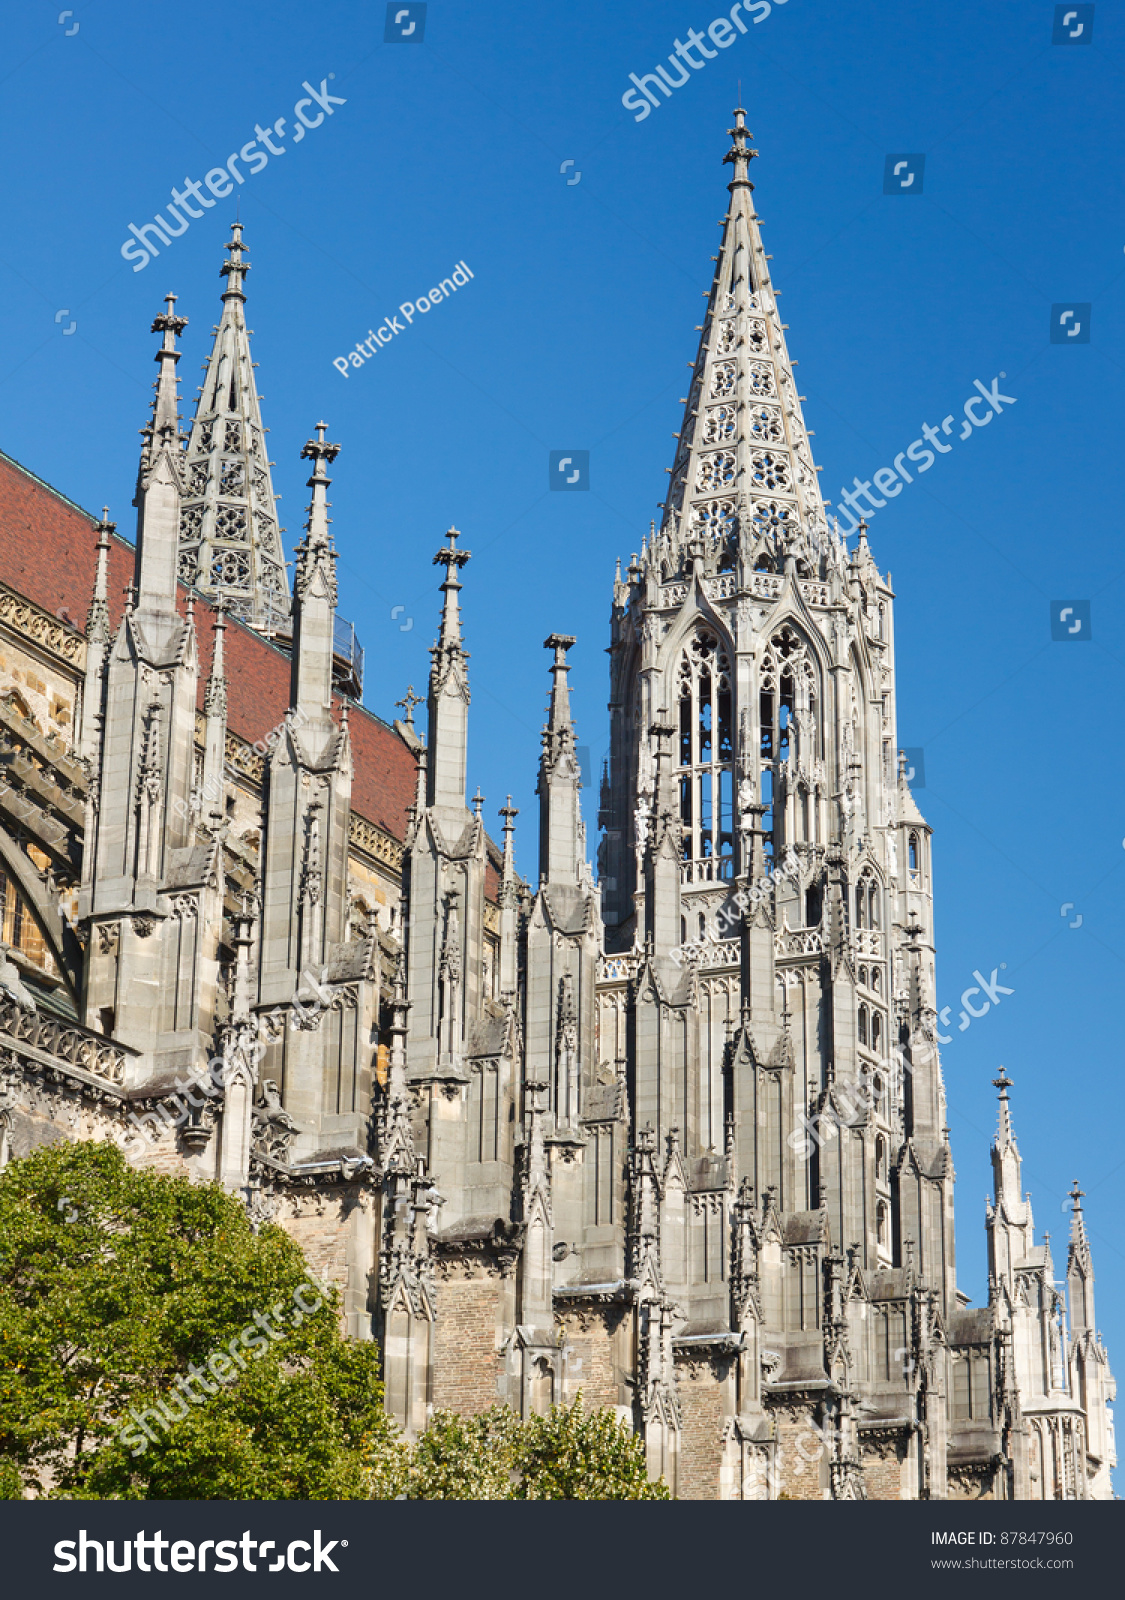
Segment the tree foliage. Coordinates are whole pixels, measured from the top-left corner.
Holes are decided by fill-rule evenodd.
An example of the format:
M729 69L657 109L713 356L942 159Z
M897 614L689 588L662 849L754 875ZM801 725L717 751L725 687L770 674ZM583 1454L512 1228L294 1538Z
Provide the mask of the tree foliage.
M26 1492L85 1498L349 1499L398 1493L404 1455L383 1408L374 1345L340 1337L334 1293L315 1286L299 1246L278 1226L253 1231L242 1203L219 1188L130 1168L115 1146L97 1143L56 1145L10 1165L0 1176L0 1486L9 1496Z
M648 1479L643 1442L609 1410L585 1411L580 1394L569 1407L553 1407L547 1416L532 1416L522 1422L510 1408L498 1406L469 1420L448 1412L438 1412L412 1452L406 1497L417 1499L597 1500L668 1500L669 1492L665 1483Z
M240 1200L218 1187L132 1168L111 1143L65 1143L43 1149L0 1172L0 1499L33 1495L90 1499L668 1499L668 1488L647 1478L643 1445L610 1411L585 1411L582 1401L524 1421L501 1405L471 1419L440 1411L414 1446L405 1445L384 1410L376 1344L340 1335L337 1292L316 1282L297 1243L278 1226L253 1227Z

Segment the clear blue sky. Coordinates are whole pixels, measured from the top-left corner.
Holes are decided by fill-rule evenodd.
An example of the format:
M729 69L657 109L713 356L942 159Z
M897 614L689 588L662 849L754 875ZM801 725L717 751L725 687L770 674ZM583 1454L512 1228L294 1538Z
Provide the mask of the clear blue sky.
M999 1063L1012 1073L1015 1122L1039 1223L1065 1264L1064 1191L1080 1176L1095 1253L1099 1320L1125 1373L1121 998L1125 973L1125 808L1119 710L1125 664L1120 450L1125 240L1119 129L1125 72L1125 6L1098 0L1092 45L1052 46L1053 4L1034 1L787 0L638 123L620 97L684 38L722 14L717 0L554 6L431 0L423 43L383 44L384 6L372 3L156 6L132 0L78 0L71 18L39 0L6 10L3 26L0 446L85 506L110 509L130 534L137 447L154 371L149 323L170 288L189 319L182 370L187 403L219 309L219 265L235 198L221 199L139 273L119 255L127 232L282 117L284 150L239 188L250 258L249 315L288 546L297 539L307 498L298 450L322 415L342 447L332 486L343 612L357 623L367 654L366 703L386 717L409 682L424 686L438 600L431 556L452 521L473 553L463 594L474 696L469 775L493 814L510 790L522 812L517 840L523 871L534 867L535 772L548 680L542 641L554 629L578 635L572 678L581 737L598 760L605 746L607 620L614 558L637 548L663 490L729 173L720 165L738 82L762 156L752 171L827 496L883 466L944 417L996 377L1015 400L872 518L872 550L896 581L900 743L925 749L926 785L916 796L935 830L939 999L953 1008L953 1040L944 1053L958 1185L959 1278L978 1304L985 1298L983 1210ZM331 361L464 259L475 276L344 380ZM1011 997L958 1033L959 993L1002 962ZM1053 599L1091 601L1092 643L1052 643L1048 610ZM549 450L590 450L590 492L548 492ZM347 101L295 143L292 118L305 79ZM883 195L887 154L926 154L922 195ZM1091 303L1090 343L1050 344L1052 304Z

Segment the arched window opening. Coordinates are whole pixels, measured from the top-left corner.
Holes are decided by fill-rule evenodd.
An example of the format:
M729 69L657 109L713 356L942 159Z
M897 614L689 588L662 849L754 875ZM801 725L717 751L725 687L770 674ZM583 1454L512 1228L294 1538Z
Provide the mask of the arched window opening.
M820 885L812 885L806 889L805 898L805 926L809 928L819 927L822 917L822 897Z
M713 877L730 878L733 873L733 741L731 675L727 654L713 634L702 630L694 635L682 653L679 672L679 724L678 753L682 850L688 881ZM694 865L702 862L715 863L703 870Z
M908 847L908 853L909 869L912 874L916 874L919 870L920 857L918 835L913 831L909 836Z
M858 981L861 987L868 987L868 970L865 966L861 965L858 970Z
M816 670L807 645L792 628L784 627L771 639L763 658L759 711L760 737L760 795L766 809L762 824L767 862L777 859L788 840L777 805L787 792L794 796L792 815L793 829L808 841L813 817L807 794L796 804L799 790L788 785L797 783L799 773L809 771L818 753L818 708Z
M879 898L879 886L875 880L871 879L869 884L868 899L868 920L870 928L877 929L880 925Z
M881 969L877 967L871 968L871 985L872 989L875 994L881 994L882 989L881 978Z
M877 1206L876 1217L877 1242L879 1247L885 1250L888 1244L889 1228L889 1220L888 1207L884 1201L880 1201Z
M858 1039L860 1044L867 1046L868 1042L868 1009L865 1004L861 1004L858 1013Z
M880 1013L876 1011L872 1013L871 1024L871 1047L877 1054L882 1048L882 1018Z
M707 918L704 912L698 913L698 935L700 940L704 940L707 935Z
M876 1141L876 1175L878 1180L885 1181L887 1176L887 1150L885 1137L878 1135Z
M867 925L867 895L865 882L861 882L856 889L856 924L858 929L865 929Z

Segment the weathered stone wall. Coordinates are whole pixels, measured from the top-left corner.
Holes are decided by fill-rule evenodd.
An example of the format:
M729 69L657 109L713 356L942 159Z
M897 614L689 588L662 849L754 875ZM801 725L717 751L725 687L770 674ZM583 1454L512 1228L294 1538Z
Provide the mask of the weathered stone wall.
M605 1407L612 1408L628 1404L629 1398L622 1380L620 1343L624 1334L623 1323L627 1314L620 1306L570 1308L555 1316L569 1354L566 1364L567 1388L565 1399L569 1403L580 1390L586 1409Z
M485 1267L446 1264L437 1282L437 1311L435 1336L433 1400L435 1408L452 1410L466 1416L480 1413L498 1402L502 1362L498 1350L498 1332L502 1325L503 1284L498 1275L491 1275Z
M790 1405L775 1410L773 1418L777 1433L777 1447L775 1457L775 1481L771 1490L771 1498L785 1498L799 1500L818 1500L823 1498L828 1477L825 1446L822 1442L815 1413L812 1409Z
M864 1441L861 1447L861 1454L867 1497L872 1500L898 1500L902 1499L903 1469L905 1446L901 1441L888 1439L876 1441Z
M721 1464L723 1455L722 1432L726 1411L725 1392L729 1360L696 1357L678 1357L676 1366L682 1425L677 1498L691 1500L713 1500L719 1497Z

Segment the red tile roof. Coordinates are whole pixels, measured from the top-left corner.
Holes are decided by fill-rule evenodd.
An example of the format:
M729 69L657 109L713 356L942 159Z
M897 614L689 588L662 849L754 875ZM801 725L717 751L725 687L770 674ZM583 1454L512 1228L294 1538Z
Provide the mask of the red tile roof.
M95 518L9 457L0 454L0 581L83 632L95 576L96 547ZM354 763L352 809L401 841L415 790L415 758L394 729L352 702L349 714ZM228 724L232 732L252 743L279 725L289 704L290 662L287 654L243 625L228 619L225 645L228 686ZM109 553L109 607L114 627L122 614L125 589L134 575L134 546L115 535ZM202 597L196 596L196 618L200 647L199 706L213 650L213 610Z

